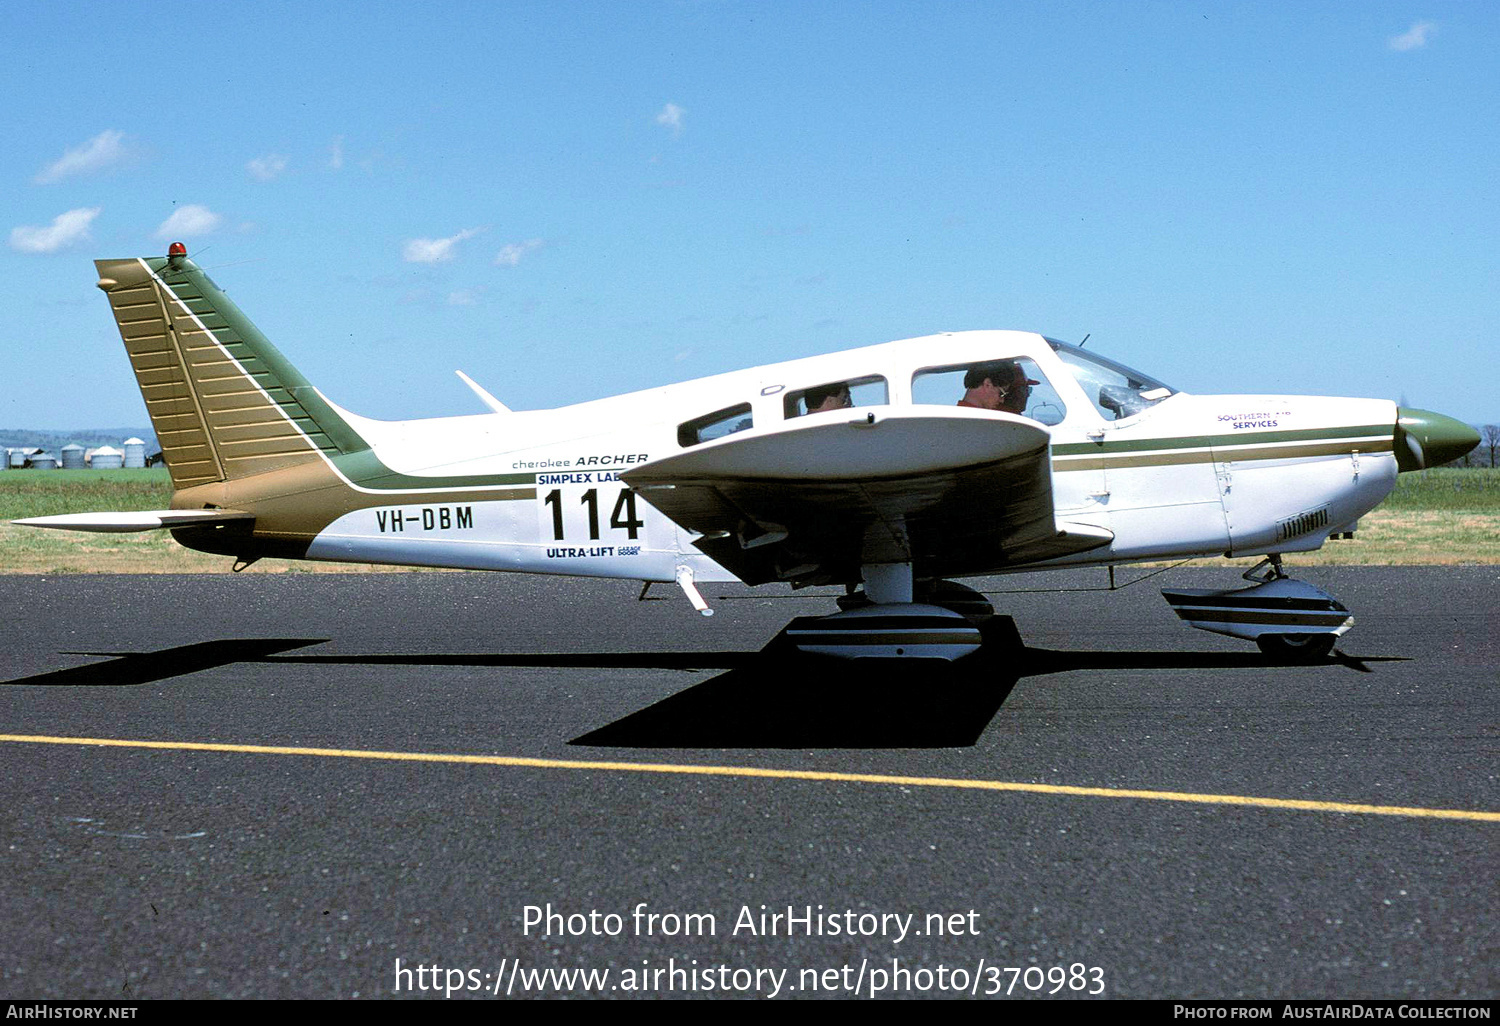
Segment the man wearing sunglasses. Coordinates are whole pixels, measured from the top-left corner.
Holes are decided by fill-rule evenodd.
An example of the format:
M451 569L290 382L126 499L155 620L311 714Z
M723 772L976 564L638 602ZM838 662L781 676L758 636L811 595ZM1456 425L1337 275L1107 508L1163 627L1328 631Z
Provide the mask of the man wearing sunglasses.
M965 396L956 403L960 406L1024 415L1029 400L1031 387L1041 382L1029 378L1015 360L1003 359L973 365L964 377Z

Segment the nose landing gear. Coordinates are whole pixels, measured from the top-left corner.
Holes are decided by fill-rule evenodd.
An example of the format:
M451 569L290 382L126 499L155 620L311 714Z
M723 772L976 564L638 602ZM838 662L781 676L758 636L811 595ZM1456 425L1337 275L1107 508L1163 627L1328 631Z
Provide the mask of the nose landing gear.
M1252 587L1223 591L1197 589L1163 590L1163 596L1182 619L1195 628L1254 641L1262 652L1275 659L1296 662L1315 662L1326 658L1339 638L1353 625L1353 618L1345 606L1319 588L1287 576L1282 569L1280 554L1271 554L1242 576L1253 583Z

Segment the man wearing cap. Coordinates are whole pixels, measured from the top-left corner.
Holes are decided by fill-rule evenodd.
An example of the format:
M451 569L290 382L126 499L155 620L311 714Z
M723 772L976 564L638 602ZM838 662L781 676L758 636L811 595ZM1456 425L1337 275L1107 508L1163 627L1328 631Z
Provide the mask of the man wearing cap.
M964 397L958 401L957 406L1004 412L1023 415L1028 404L1031 386L1041 383L1029 378L1015 360L1003 359L976 364L966 373L963 384L966 390Z

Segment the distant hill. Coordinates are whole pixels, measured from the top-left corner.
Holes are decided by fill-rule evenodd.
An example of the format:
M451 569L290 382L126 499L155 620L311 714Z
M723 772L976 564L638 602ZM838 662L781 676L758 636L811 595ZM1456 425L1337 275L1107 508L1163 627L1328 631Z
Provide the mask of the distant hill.
M75 444L90 448L108 445L119 449L126 438L141 438L146 444L146 452L148 456L160 450L154 434L149 428L130 427L126 428L95 428L70 430L48 430L0 428L0 450L7 448L40 448L56 456L65 445Z

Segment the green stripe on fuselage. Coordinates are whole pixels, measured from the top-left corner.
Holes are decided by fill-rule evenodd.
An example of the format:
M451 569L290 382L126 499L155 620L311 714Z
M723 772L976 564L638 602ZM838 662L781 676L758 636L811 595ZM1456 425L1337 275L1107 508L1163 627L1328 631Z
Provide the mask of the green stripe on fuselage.
M524 486L535 486L537 474L530 473L430 476L410 475L394 471L383 464L373 450L367 450L334 457L333 464L351 483L363 488L382 491L447 490ZM529 498L534 495L517 496Z
M1228 435L1207 435L1141 439L1104 439L1099 442L1067 443L1052 446L1053 456L1121 454L1174 449L1218 448L1303 441L1319 441L1384 435L1388 438L1393 435L1393 427L1386 425L1340 428L1320 428L1279 431L1265 431Z
M1133 455L1126 453L1095 457L1081 456L1063 457L1054 461L1054 469L1059 472L1198 464L1217 461L1237 462L1350 455L1355 452L1374 454L1393 451L1390 439L1362 446L1351 446L1347 441L1276 447L1245 447L1213 450L1205 449L1150 455Z

